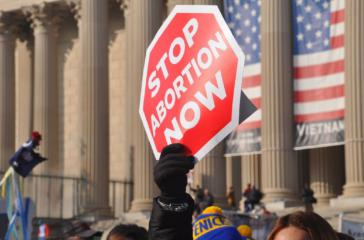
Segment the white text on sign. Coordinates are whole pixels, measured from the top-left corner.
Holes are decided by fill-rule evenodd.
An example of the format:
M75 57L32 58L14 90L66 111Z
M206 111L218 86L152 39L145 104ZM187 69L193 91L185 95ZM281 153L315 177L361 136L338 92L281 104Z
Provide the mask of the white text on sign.
M180 99L184 93L188 91L188 87L192 86L198 79L202 75L204 70L208 70L212 63L219 58L221 52L227 50L227 46L220 32L216 32L214 38L207 41L207 46L200 48L196 56L191 58L187 65L183 68L181 72L172 82L172 86L164 92L164 97L160 100L156 106L155 113L151 115L151 120L153 136L155 136L157 130L161 125L165 119L169 111L175 106L176 100ZM171 128L165 128L164 132L164 136L168 144L172 143L172 139L180 140L183 136L181 127L187 130L196 126L200 119L201 107L203 106L211 112L215 107L214 96L221 100L226 99L226 92L222 75L220 70L215 73L215 79L211 79L205 83L204 88L205 92L197 91L194 95L194 99L187 102L181 109L179 116L171 119ZM168 69L179 63L184 56L187 48L191 48L194 44L194 37L200 28L198 22L194 17L187 22L182 31L181 35L173 40L168 51L163 54L155 68L150 74L148 78L148 86L152 98L158 95L161 84L168 79L169 75ZM192 115L188 113L192 113L193 117L186 117Z

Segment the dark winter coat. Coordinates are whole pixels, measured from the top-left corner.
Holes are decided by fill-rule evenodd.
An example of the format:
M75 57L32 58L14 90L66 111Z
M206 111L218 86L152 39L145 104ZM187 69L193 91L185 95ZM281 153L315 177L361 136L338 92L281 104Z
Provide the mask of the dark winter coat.
M190 195L186 194L184 199L166 199L154 198L153 203L153 207L151 216L149 224L149 240L192 240L192 217L194 205L194 202Z

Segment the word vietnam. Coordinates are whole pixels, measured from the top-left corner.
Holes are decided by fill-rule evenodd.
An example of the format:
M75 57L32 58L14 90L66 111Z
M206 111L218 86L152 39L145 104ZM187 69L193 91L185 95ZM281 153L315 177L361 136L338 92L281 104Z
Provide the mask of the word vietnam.
M211 111L216 107L215 100L223 100L227 96L224 84L223 76L220 70L210 69L214 62L218 60L221 54L227 49L227 45L221 33L217 31L212 38L207 40L205 45L192 53L188 51L194 47L196 34L204 29L199 29L199 23L196 18L192 18L186 23L181 32L181 35L174 38L170 45L168 50L164 52L158 63L148 77L147 85L152 98L158 97L159 101L156 105L150 117L150 122L152 126L152 133L154 138L157 130L162 126L171 126L164 128L163 133L167 144L172 143L172 139L179 140L183 137L183 132L193 128L199 123L202 111ZM170 72L174 70L184 57L188 57L187 64L183 65L182 69L177 76L171 79ZM200 76L209 71L211 77L200 86L199 82ZM173 116L169 123L165 121L168 114L173 112ZM178 101L185 98L189 100L182 101L183 105L178 104ZM172 110L178 105L179 113ZM162 90L164 84L169 86Z

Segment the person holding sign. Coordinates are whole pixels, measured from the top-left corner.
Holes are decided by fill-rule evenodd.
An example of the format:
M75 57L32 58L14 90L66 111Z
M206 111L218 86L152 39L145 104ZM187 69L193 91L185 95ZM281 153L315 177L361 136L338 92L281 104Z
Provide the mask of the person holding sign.
M154 169L154 180L161 191L161 195L153 199L153 208L151 218L149 224L149 233L150 239L166 240L175 239L187 240L192 239L192 216L194 208L194 202L191 196L186 193L187 177L187 173L194 168L195 162L195 158L187 153L190 151L182 144L171 144L162 150L160 159Z
M192 240L192 216L194 208L194 202L190 195L186 193L187 178L186 174L193 168L196 162L200 160L242 122L255 111L255 107L246 107L253 105L241 92L243 76L244 54L236 41L217 6L193 6L181 5L175 7L164 22L149 46L146 53L140 97L139 113L154 154L155 158L159 160L154 169L154 179L162 194L154 199L152 213L149 225L149 233L150 239L167 240ZM195 235L195 239L213 239L204 234ZM228 237L228 234L219 239L242 239ZM234 227L226 227L235 229L235 236L240 236L237 231ZM201 224L206 221L201 218ZM242 105L241 99L245 99Z
M236 227L224 216L220 208L213 206L206 208L203 212L195 221L192 227L192 216L194 208L194 202L191 196L186 193L187 179L187 174L194 166L196 160L194 156L190 155L190 150L182 144L177 143L169 145L162 150L160 159L154 169L154 180L161 191L161 195L153 199L153 207L149 225L149 239L158 240L221 240L242 240L249 239L239 233Z

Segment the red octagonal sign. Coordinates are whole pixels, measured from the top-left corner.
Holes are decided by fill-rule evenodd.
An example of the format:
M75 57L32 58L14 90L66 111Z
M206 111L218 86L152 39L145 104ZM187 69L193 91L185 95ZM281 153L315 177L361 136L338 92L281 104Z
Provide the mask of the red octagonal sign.
M231 33L220 12L216 6L176 6L159 30L147 50L144 69L139 112L148 137L157 160L163 147L171 143L179 142L186 145L199 160L232 131L239 123L239 105L243 75L244 55Z

